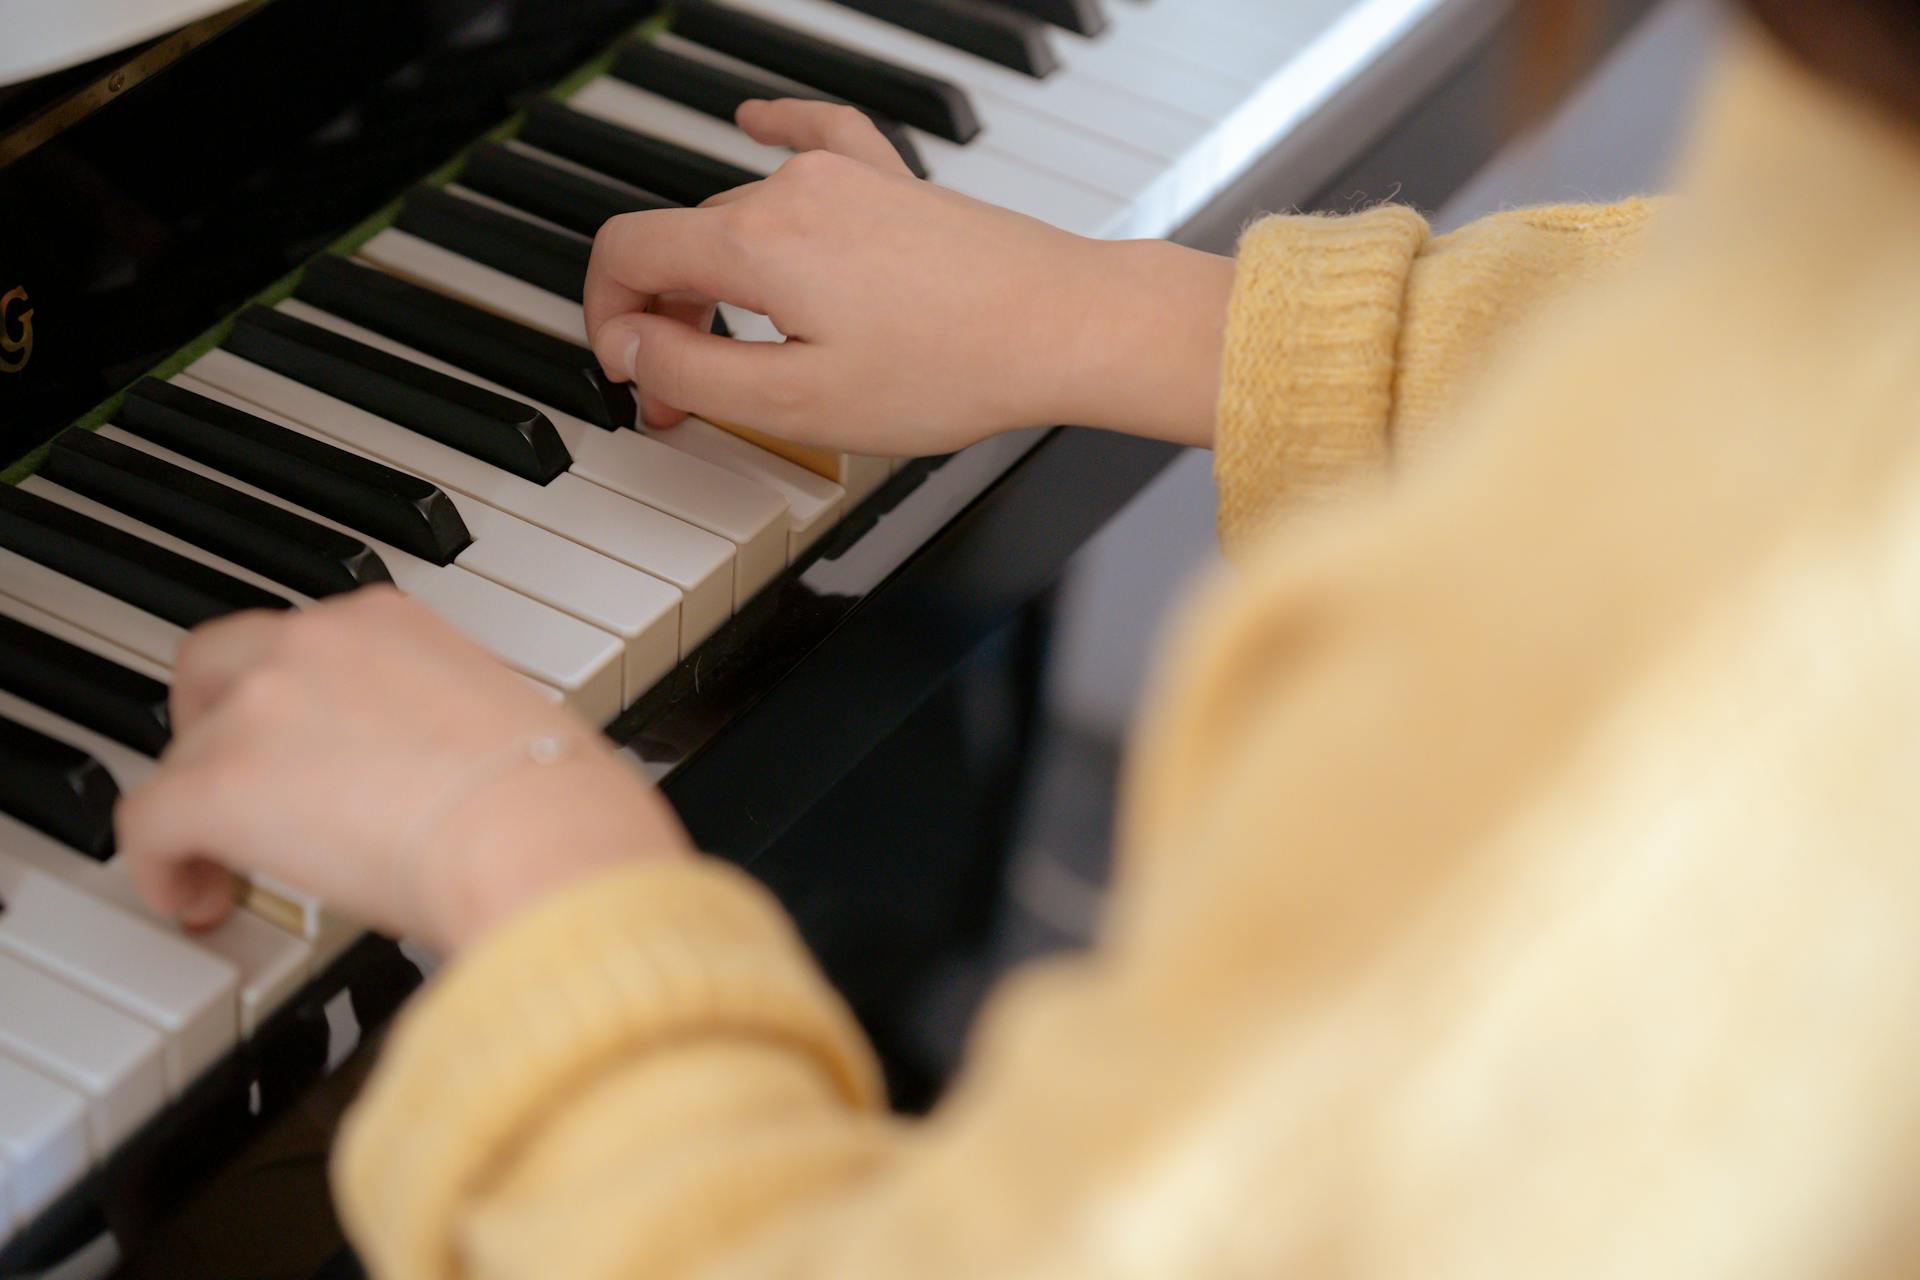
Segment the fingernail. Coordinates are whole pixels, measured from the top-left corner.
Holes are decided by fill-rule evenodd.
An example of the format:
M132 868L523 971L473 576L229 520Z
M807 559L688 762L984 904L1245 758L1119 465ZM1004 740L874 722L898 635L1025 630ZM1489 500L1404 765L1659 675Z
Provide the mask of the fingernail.
M625 350L623 364L630 380L637 381L636 362L638 352L640 345L640 338L636 333L629 337Z

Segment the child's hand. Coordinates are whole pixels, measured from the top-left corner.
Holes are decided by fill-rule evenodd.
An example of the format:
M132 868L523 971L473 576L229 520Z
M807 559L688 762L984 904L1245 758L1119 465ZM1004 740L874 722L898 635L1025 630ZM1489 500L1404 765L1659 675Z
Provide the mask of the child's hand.
M796 440L868 454L943 453L1011 427L1079 421L1200 443L1209 440L1232 263L1159 243L1112 244L1086 239L912 179L888 143L857 110L816 103L780 102L743 107L741 125L760 140L803 150L771 177L711 200L705 208L632 214L609 222L597 238L585 297L588 329L606 372L643 388L649 422L667 426L683 411L757 427ZM784 344L731 342L684 320L701 299L720 299L769 316L790 341Z
M142 894L154 907L199 928L215 924L233 907L229 869L273 875L369 925L453 953L551 890L638 856L684 855L688 839L666 802L614 753L598 733L536 695L525 683L425 609L389 590L375 587L290 613L238 614L195 630L179 651L171 697L175 737L152 781L123 797L116 818L119 847ZM518 747L537 740L564 745L564 756L552 765L519 760Z

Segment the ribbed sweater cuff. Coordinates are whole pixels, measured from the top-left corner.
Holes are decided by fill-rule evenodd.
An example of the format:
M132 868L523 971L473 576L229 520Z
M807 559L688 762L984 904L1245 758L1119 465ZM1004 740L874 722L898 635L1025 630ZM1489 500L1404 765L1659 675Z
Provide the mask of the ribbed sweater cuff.
M1405 292L1414 260L1429 236L1425 221L1409 208L1384 207L1351 217L1275 216L1253 225L1241 240L1224 363L1215 450L1222 539L1231 550L1286 505L1339 493L1357 473L1385 463Z
M458 960L415 1001L388 1045L381 1065L343 1132L335 1159L336 1194L350 1233L384 1273L424 1276L454 1275L450 1244L458 1212L551 1110L608 1070L692 1040L720 1037L784 1044L836 1086L851 1108L879 1106L882 1085L857 1026L818 973L787 919L763 888L722 863L658 861L620 870L563 890Z

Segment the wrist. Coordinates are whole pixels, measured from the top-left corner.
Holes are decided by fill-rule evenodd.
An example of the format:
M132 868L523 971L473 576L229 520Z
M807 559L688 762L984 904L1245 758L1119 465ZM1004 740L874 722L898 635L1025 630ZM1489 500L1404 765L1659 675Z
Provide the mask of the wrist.
M421 922L425 941L447 956L466 948L546 896L580 880L643 856L673 856L692 852L685 835L663 800L597 742L562 760L541 766L529 762L486 782L448 808L416 852L415 919Z
M1233 260L1160 241L1091 242L1084 262L1066 369L1057 371L1054 379L1060 398L1052 420L1099 427L1200 447L1211 447L1218 402L1220 372L1235 269Z

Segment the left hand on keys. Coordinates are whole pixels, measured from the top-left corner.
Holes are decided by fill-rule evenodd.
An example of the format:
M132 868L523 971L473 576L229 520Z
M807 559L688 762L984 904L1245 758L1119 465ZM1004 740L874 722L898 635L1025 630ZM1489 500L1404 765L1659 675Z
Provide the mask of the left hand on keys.
M295 614L247 613L204 626L187 637L177 659L171 701L175 736L152 781L122 798L116 821L119 845L142 894L153 906L196 928L216 925L233 907L232 871L268 874L375 928L420 940L450 954L551 890L635 856L685 854L688 838L663 798L617 757L599 733L561 710L425 609L390 590L376 587ZM515 746L549 739L566 744L563 759L549 765L514 759Z

